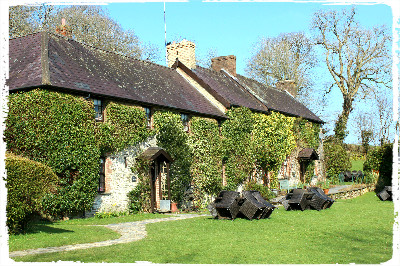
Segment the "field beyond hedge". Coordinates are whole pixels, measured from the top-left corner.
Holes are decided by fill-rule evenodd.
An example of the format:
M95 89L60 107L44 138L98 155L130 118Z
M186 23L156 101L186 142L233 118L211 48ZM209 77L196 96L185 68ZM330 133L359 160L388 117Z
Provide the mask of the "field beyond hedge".
M336 263L343 264L355 263L360 264L378 264L389 260L392 256L392 232L394 217L393 202L381 202L372 191L360 197L349 200L337 200L330 209L319 211L312 210L300 211L285 211L283 207L275 210L269 219L249 221L245 219L227 220L215 220L205 217L176 221L156 223L147 225L148 237L140 241L112 246L67 252L46 254L16 258L15 261L59 261L106 262L131 263L137 261L150 261L155 263L218 264L328 264Z

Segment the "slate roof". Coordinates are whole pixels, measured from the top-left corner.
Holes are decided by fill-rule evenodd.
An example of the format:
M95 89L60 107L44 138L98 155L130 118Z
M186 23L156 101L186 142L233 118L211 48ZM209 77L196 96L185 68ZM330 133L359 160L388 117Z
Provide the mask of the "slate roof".
M256 111L267 112L268 108L255 97L243 89L243 87L238 84L228 77L222 72L217 72L213 70L208 69L197 66L196 69L192 70L196 75L206 83L233 106L244 106Z
M101 50L72 40L68 40L61 36L50 33L38 33L10 40L10 76L8 83L10 91L44 85L50 85L58 88L87 93L92 95L114 97L121 99L165 107L216 117L225 117L224 113L213 105L174 70L163 66Z
M249 78L237 74L237 79L259 99L267 106L270 111L276 111L281 113L298 117L302 117L314 122L319 123L324 123L323 121L305 106L289 94L286 92L279 89L267 86L261 83Z
M298 157L299 159L312 160L318 160L319 158L319 157L317 153L314 149L310 148L304 148L299 152Z
M78 92L85 95L89 94L93 97L108 97L132 101L139 104L166 107L186 112L222 118L226 118L225 114L213 104L174 69L95 48L63 37L52 33L41 32L10 40L9 44L10 74L7 82L10 91L39 87L46 85L61 90ZM184 66L180 66L208 87L209 92L227 107L236 106L243 106L259 112L275 111L292 116L301 117L317 123L324 123L320 118L286 92L266 86L256 81L240 75L233 77L223 71L219 72L197 66L195 70L189 70Z

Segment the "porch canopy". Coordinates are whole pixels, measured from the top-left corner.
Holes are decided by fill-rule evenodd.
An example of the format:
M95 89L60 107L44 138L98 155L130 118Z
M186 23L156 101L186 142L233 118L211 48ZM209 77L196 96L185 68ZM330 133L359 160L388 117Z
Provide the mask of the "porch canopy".
M301 150L298 155L298 159L303 160L319 160L319 157L317 153L314 149L310 148L305 148Z
M158 157L163 156L168 160L166 161L173 162L173 160L169 154L166 151L159 147L150 147L146 149L138 158L142 160L155 161Z

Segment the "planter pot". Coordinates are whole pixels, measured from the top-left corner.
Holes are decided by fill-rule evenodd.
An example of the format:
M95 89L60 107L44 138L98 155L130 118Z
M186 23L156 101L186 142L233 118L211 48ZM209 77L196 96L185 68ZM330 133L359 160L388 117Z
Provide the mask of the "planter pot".
M177 203L172 202L171 205L171 212L174 212L172 213L178 212Z
M330 189L323 189L324 193L327 194L328 194L329 190Z

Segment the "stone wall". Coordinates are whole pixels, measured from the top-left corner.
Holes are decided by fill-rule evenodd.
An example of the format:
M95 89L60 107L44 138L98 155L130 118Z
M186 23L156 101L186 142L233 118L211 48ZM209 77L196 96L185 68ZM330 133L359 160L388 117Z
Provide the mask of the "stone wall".
M132 172L131 168L134 166L137 156L141 154L146 148L156 146L156 137L152 137L139 145L130 147L120 152L111 154L107 154L106 159L105 171L106 187L105 193L98 194L95 199L91 212L86 215L90 216L97 212L103 212L126 211L128 210L129 204L127 193L134 189L138 183L138 178L136 173Z
M336 193L328 193L327 195L331 198L335 200L338 199L349 199L357 197L362 195L375 189L375 186L373 185L362 185L362 186L349 189L350 190L340 191Z

